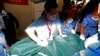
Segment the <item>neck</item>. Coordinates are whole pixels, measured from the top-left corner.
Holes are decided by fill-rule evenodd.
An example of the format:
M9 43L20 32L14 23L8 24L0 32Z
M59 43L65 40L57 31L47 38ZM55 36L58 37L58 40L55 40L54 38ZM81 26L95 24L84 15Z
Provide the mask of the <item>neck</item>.
M73 19L71 17L67 17L64 21L65 24L68 23L68 20Z
M98 19L98 15L93 15L94 19Z

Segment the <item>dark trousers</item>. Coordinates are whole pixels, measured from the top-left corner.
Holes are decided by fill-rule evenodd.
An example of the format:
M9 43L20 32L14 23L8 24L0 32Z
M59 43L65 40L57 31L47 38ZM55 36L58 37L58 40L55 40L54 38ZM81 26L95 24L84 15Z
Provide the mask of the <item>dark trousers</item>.
M16 38L16 31L12 29L11 30L7 29L2 29L2 30L5 35L6 40L8 45L10 46L16 42L17 41Z

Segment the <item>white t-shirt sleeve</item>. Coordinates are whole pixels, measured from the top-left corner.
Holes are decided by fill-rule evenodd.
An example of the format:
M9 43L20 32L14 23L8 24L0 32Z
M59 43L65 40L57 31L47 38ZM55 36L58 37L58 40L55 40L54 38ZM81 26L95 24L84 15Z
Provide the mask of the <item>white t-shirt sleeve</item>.
M26 28L25 31L30 38L37 43L38 43L42 42L36 37L35 32L35 31L37 27L36 26L36 22L34 22Z
M36 26L35 28L33 24L34 22L28 26L25 30L25 31L30 38L32 38L32 36L34 33ZM31 34L31 35L30 36L30 34Z

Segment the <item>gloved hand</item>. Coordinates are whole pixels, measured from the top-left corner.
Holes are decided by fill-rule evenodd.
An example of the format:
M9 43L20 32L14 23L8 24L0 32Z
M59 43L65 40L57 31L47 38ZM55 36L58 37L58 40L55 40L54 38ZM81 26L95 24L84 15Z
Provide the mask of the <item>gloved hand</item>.
M98 29L98 32L100 32L100 29ZM99 25L99 27L100 27L100 26Z
M44 40L45 41L42 41L38 43L37 44L43 47L46 47L48 45L48 41Z
M76 32L73 28L71 31L71 33L76 34Z
M66 35L62 34L61 33L61 37L65 38L66 36L67 38L67 33Z
M50 36L48 40L52 41L54 36Z
M85 40L85 36L82 34L81 33L80 38L81 40Z

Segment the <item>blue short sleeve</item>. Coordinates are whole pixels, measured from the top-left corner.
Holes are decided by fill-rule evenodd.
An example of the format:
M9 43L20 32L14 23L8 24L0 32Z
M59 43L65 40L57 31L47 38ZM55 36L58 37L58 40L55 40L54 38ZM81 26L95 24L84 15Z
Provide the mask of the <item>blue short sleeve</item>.
M90 15L88 15L83 19L82 24L82 25L86 26L87 25L89 21Z

